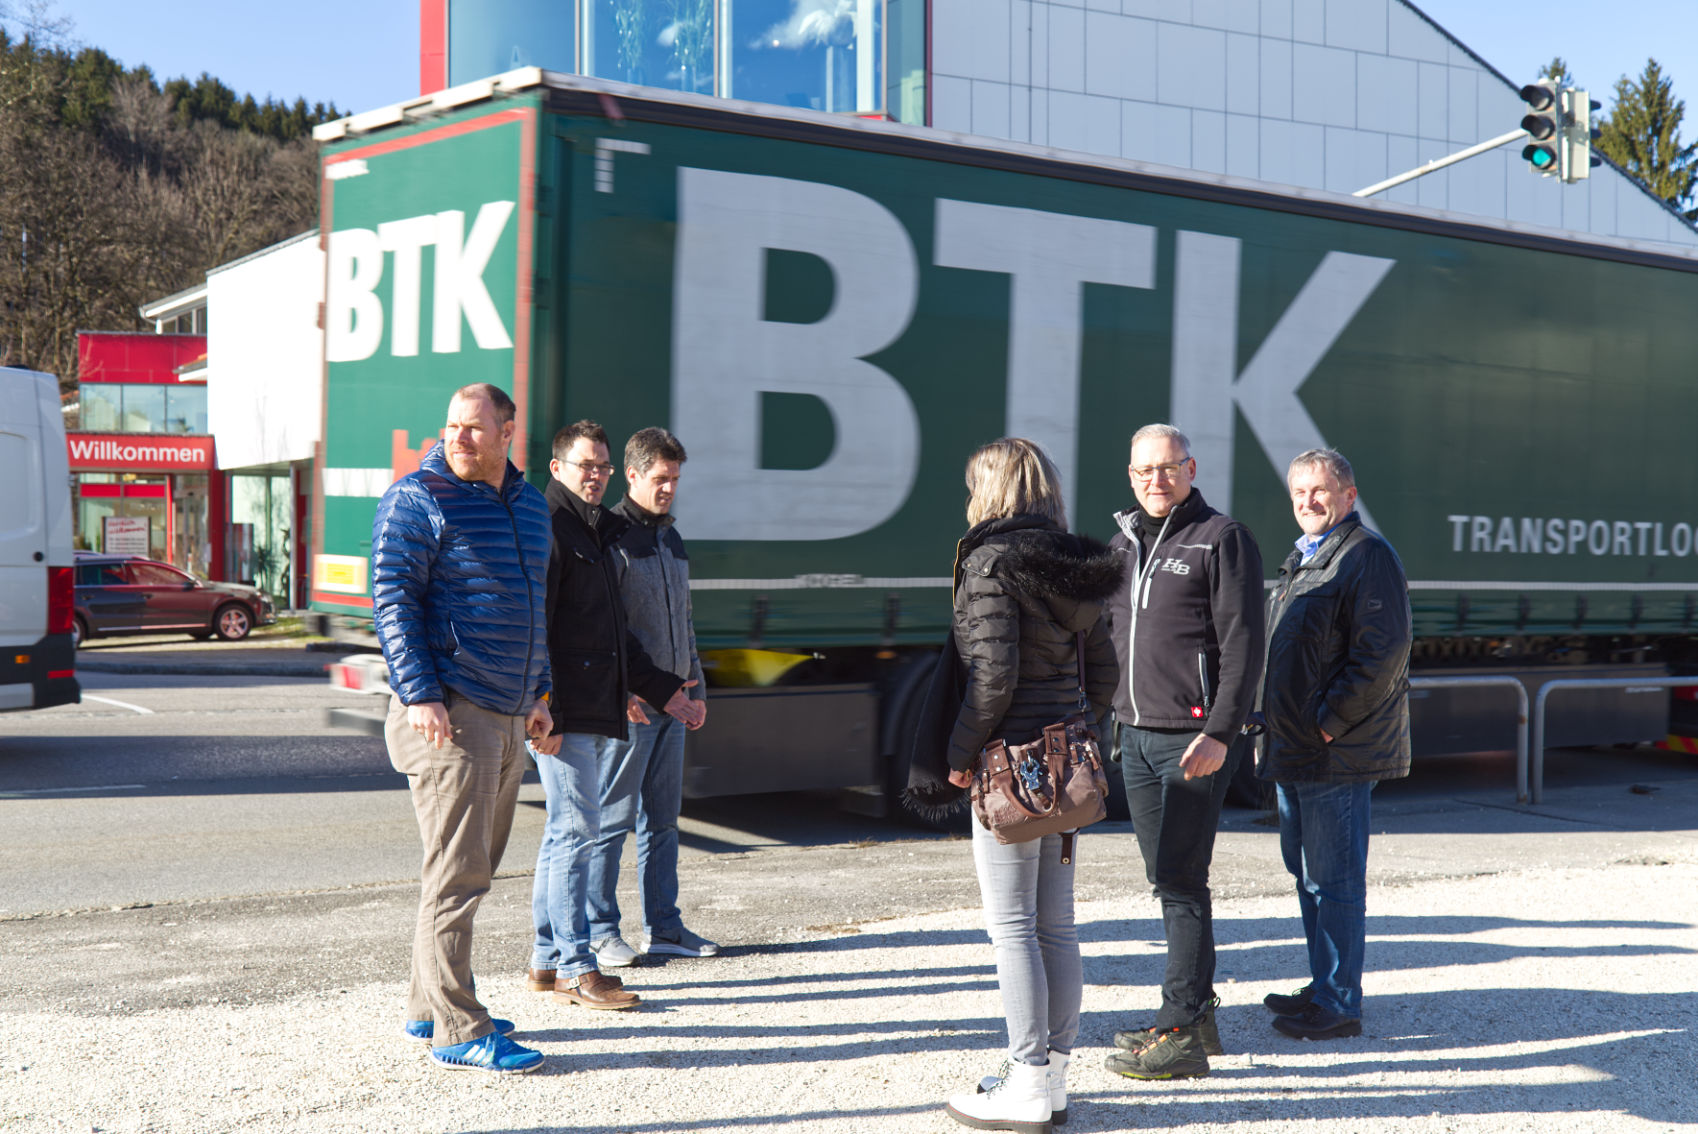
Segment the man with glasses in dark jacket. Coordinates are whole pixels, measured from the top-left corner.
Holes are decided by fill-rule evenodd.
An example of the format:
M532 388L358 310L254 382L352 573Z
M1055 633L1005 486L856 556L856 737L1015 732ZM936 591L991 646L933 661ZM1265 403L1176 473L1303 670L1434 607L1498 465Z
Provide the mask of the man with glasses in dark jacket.
M455 392L441 440L422 459L419 469L391 485L379 502L372 527L372 615L394 692L385 726L391 763L409 779L424 855L404 1034L431 1045L431 1061L446 1068L511 1074L534 1070L545 1057L506 1038L515 1024L490 1017L476 995L471 968L473 920L508 841L525 763L524 738L548 732L550 683L543 603L550 537L545 501L506 457L515 432L515 405L504 391L482 382Z
M1293 459L1287 474L1294 514L1304 534L1282 566L1268 606L1269 639L1262 711L1267 728L1257 775L1276 784L1282 856L1296 883L1308 954L1310 982L1292 994L1269 994L1263 1003L1277 1014L1272 1026L1291 1037L1320 1040L1359 1035L1365 946L1365 893L1371 793L1376 782L1408 775L1411 759L1407 690L1412 625L1407 583L1399 557L1383 537L1362 525L1351 465L1331 449L1311 449Z
M657 667L629 630L619 589L615 544L630 522L600 505L613 470L605 430L587 419L562 428L554 437L547 494L555 541L546 576L548 652L556 681L550 734L532 743L546 802L546 818L533 887L534 944L528 978L531 990L551 992L555 1001L593 1009L629 1009L641 1001L618 977L602 973L591 944L589 892L592 848L599 834L601 776L627 734L627 712L631 692L689 726L700 725L704 710L687 692L696 683Z
M1109 545L1127 559L1126 582L1108 602L1109 625L1122 672L1114 708L1120 727L1121 768L1131 817L1148 879L1161 903L1167 949L1161 1006L1153 1026L1117 1032L1107 1069L1133 1079L1172 1079L1207 1075L1209 1055L1221 1053L1214 1017L1215 946L1208 879L1218 821L1238 750L1231 747L1253 707L1263 659L1262 563L1255 540L1243 525L1210 507L1192 484L1198 470L1185 434L1169 424L1151 424L1133 434L1129 473L1137 507L1116 515L1120 531Z

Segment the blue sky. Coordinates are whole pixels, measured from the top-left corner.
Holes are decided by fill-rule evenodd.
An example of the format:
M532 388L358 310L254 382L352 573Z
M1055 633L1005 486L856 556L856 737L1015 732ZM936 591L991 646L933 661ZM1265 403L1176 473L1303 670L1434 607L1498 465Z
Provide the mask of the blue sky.
M105 50L129 66L146 62L161 79L209 71L241 93L332 102L348 113L378 107L418 94L418 0L267 0L242 6L208 0L178 0L163 7L127 0L58 0L53 9L74 19L73 38ZM1527 83L1553 55L1562 55L1581 82L1608 108L1617 76L1639 74L1648 55L1655 55L1673 79L1675 92L1693 105L1683 135L1698 138L1698 4L1691 0L1543 0L1415 0L1416 6L1513 81ZM1520 30L1534 15L1540 18L1531 33Z

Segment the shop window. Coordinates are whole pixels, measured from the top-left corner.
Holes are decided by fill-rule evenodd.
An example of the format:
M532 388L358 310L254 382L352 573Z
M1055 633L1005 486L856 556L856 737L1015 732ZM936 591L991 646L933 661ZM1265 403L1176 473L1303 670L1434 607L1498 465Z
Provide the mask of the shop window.
M203 434L208 432L207 393L205 386L180 386L165 388L164 431L170 433L190 433Z
M79 428L93 432L109 432L118 430L121 410L122 387L117 385L99 384L82 384L79 391Z
M120 430L126 432L163 432L165 415L165 387L152 385L124 385Z

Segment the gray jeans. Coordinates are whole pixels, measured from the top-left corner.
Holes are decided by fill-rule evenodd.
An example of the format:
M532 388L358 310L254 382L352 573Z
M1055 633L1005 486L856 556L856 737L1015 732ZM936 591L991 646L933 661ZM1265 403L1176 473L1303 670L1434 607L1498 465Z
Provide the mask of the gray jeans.
M1061 839L1058 834L1026 843L1002 844L974 818L973 848L988 930L995 950L998 980L1009 1034L1009 1059L1037 1066L1047 1063L1049 1050L1071 1053L1078 1031L1083 975L1074 918L1074 865L1061 863Z

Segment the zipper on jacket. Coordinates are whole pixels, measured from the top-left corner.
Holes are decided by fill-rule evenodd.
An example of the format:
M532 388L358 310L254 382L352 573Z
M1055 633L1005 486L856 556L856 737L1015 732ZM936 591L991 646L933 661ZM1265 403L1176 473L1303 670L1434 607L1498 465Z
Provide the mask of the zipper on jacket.
M1139 606L1147 607L1149 590L1152 583L1156 564L1159 560L1156 554L1171 522L1172 514L1170 509L1150 550L1150 564L1147 571L1142 564L1143 552L1141 539L1130 540L1135 551L1134 577L1128 635L1128 693L1134 716L1132 723L1135 727L1141 723L1141 713L1136 699L1135 676L1136 652L1136 625Z
M530 632L527 637L527 652L525 666L525 674L528 682L531 672L531 664L534 658L535 627L535 613L534 590L528 571L520 530L511 504L504 491L497 495L508 514L514 537L521 572L526 581L527 595L527 606L530 622ZM531 703L535 702L535 697L530 695L531 690L526 690L522 697L529 696ZM528 706L521 702L520 711L528 711Z

